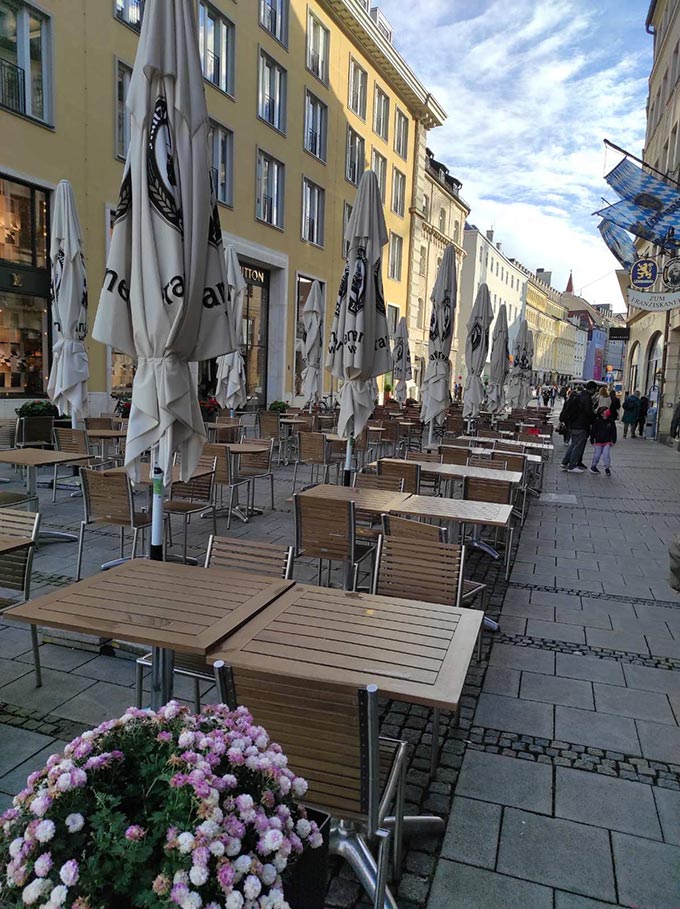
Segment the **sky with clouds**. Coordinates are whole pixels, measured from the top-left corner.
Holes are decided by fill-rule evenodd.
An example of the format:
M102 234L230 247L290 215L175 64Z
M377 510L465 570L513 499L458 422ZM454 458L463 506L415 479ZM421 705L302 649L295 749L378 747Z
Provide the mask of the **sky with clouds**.
M639 156L643 149L648 78L652 60L652 37L644 32L649 0L463 0L379 0L378 4L393 25L397 49L449 114L444 126L430 132L427 145L463 184L461 194L471 207L470 221L483 230L493 227L506 255L516 258L533 272L538 266L553 271L553 286L562 291L573 268L575 290L593 303L612 303L617 310L625 309L614 273L618 265L601 240L593 212L602 206L602 197L612 196L602 177L620 158L602 145L605 137Z

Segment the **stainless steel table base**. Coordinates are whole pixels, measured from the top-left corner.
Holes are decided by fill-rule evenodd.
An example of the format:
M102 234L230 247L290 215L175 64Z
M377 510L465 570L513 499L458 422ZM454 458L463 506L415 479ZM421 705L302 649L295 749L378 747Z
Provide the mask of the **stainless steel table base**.
M151 683L151 709L156 711L167 703L172 698L173 686L174 652L165 648L153 647L152 652Z
M349 864L369 898L374 902L378 881L378 865L364 837L349 825L341 824L333 827L330 832L329 854L340 856ZM379 852L389 848L390 838L390 832L383 830L379 830L376 836ZM380 909L398 909L397 903L388 888L385 888L385 897L383 905Z
M78 541L78 536L72 533L48 530L40 530L37 539L38 543L76 542Z

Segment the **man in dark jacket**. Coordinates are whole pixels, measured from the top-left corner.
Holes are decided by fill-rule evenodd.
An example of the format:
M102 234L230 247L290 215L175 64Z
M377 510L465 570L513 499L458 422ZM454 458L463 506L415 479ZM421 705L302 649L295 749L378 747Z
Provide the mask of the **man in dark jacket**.
M581 464L586 444L594 417L593 406L593 395L597 389L595 381L591 381L578 393L572 393L565 405L560 415L560 420L567 428L570 434L570 442L561 463L562 469L574 473L584 473L584 468Z

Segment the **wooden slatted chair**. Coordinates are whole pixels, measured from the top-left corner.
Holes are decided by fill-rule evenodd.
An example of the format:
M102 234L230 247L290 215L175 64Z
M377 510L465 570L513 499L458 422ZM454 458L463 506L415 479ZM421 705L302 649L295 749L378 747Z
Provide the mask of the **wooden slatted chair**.
M355 488L373 489L399 492L403 492L404 480L402 477L397 477L379 476L376 474L360 472L354 475L354 480L353 484Z
M420 464L413 462L381 459L377 461L378 473L379 476L396 477L403 479L404 483L403 491L410 494L419 494L420 488L420 479L421 471Z
M514 454L523 454L525 451L525 446L521 444L511 444L505 441L498 441L494 447L494 451L501 452L506 452Z
M509 482L502 480L492 480L467 477L463 483L463 499L496 504L513 505L513 485ZM505 540L506 552L506 580L509 576L510 562L514 530L511 523ZM498 529L494 533L494 549L498 544ZM473 538L471 542L474 546L477 538Z
M467 464L469 448L461 448L447 447L449 446L441 448L442 458L442 463L463 466Z
M411 451L407 451L405 457L405 461L417 461L421 463L425 463L442 464L442 456L439 452ZM435 495L439 494L441 485L441 478L428 476L423 477L421 467L421 494L424 490L424 486Z
M205 563L206 568L214 567L237 570L275 578L291 579L293 570L293 548L273 544L235 538L210 535ZM213 667L206 662L202 657L176 653L174 661L174 672L179 676L187 677L193 679L193 706L196 713L201 711L201 681L211 683L214 679ZM136 660L136 706L141 709L143 705L143 681L144 669L153 667L152 653L148 653Z
M525 519L528 487L527 472L526 468L527 464L525 459L521 454L505 452L494 451L492 458L493 462L502 460L505 462L507 470L517 472L522 474L522 479L520 485L515 487L514 504L514 511L523 526Z
M84 418L85 430L109 430L113 429L113 418L108 416L101 416L99 417L88 417Z
M51 416L43 416L31 415L18 418L16 426L15 444L17 448L29 447L34 448L50 448L52 444L52 437L55 419Z
M29 599L33 556L40 524L40 514L4 508L0 508L0 535L12 537L29 538L32 542L18 549L0 554L0 587L8 591L20 591L21 597L0 598L0 616L4 610ZM31 624L30 629L36 687L42 687L42 682L37 627Z
M201 476L195 476L188 480L171 484L170 497L164 504L164 512L169 516L177 515L183 518L183 561L187 562L188 536L188 526L193 515L207 513L211 515L213 524L213 534L216 534L216 508L214 491L216 467L216 461L214 457L202 455L199 461L197 471L201 472Z
M261 453L246 453L238 456L237 478L240 482L244 478L250 481L250 508L254 507L255 490L257 480L268 480L270 484L271 509L275 508L274 491L274 477L272 464L274 439L264 438L248 438L248 444L255 444L268 445L268 451Z
M381 435L381 444L382 448L385 453L389 452L392 457L399 457L403 452L403 447L400 430L398 422L387 419L383 421L383 432Z
M88 466L94 469L103 469L116 466L114 460L105 460L93 454L88 439L86 430L79 429L55 427L53 432L54 450L83 455L83 460L69 463L69 471L74 467ZM56 494L59 477L58 470L60 465L54 464L52 502L56 503ZM69 473L61 478L71 477L73 472L69 472Z
M328 442L324 433L302 432L298 433L297 456L293 466L292 493L295 493L299 466L306 466L310 468L310 483L318 482L319 472L321 468L322 483L327 483L329 479L330 463Z
M211 432L214 442L224 444L236 444L242 441L243 435L243 428L238 420L233 421L219 420L220 428L211 430Z
M85 531L91 524L110 524L120 528L120 558L124 558L125 528L133 530L132 558L136 557L139 532L144 530L151 525L151 515L147 512L135 511L132 486L128 474L123 470L107 471L98 471L81 467L80 472L84 506L84 519L81 523L78 548L75 581L80 580Z
M405 540L423 540L437 542L447 542L448 532L446 527L408 518L385 514L381 515L383 536Z
M477 437L481 439L500 439L501 435L499 431L495 430L485 429L480 428L477 432Z
M494 453L492 450L490 457L478 456L469 456L467 462L468 466L499 470L506 470L506 460L494 459Z
M386 886L391 832L382 826L390 805L395 804L394 866L397 877L401 866L401 850L407 746L404 742L380 737L378 723L378 688L374 684L357 690L350 687L269 674L264 671L228 667L220 660L215 665L215 675L220 699L232 709L246 703L256 723L263 725L273 740L280 744L291 765L309 783L303 804L331 814L343 827L342 838L331 836L331 850L337 841L337 853L346 858L361 880L373 879L376 887L369 906L378 909L394 904ZM371 874L364 866L373 844L377 844L377 860ZM347 831L349 822L357 829ZM310 738L311 728L317 732Z
M293 497L295 525L295 558L306 557L318 559L318 583L321 584L323 562L328 561L328 583L329 585L332 562L341 562L345 569L345 589L356 589L359 565L362 560L373 553L374 546L362 546L356 539L356 514L355 503L326 499L319 499L295 493Z
M260 438L272 439L277 451L278 463L281 464L282 448L282 434L280 422L280 414L276 411L260 410L258 414L258 433Z
M245 486L246 502L250 500L250 478L240 479L232 475L232 460L227 449L223 444L211 443L204 445L202 456L206 458L211 458L215 460L215 490L219 489L220 502L219 500L220 509L223 510L224 502L224 489L228 489L228 502L226 510L227 520L227 529L230 529L233 509L238 503L238 493L241 488Z

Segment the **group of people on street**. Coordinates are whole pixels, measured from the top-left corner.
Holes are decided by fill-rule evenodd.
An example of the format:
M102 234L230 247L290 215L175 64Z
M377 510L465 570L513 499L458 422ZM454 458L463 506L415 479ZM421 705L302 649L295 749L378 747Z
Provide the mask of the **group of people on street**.
M617 440L616 421L619 413L620 403L616 393L604 387L599 389L595 381L590 381L578 392L572 393L566 400L559 419L569 443L561 463L562 469L573 473L582 473L588 469L583 460L586 444L589 438L594 449L590 470L593 474L601 473L598 466L601 460L606 476L611 476L611 449Z
M638 438L644 438L645 427L649 410L650 403L647 396L641 396L639 390L635 390L633 394L628 396L624 402L623 407L623 435L626 439L630 428L632 438L636 438L636 429L638 429Z

